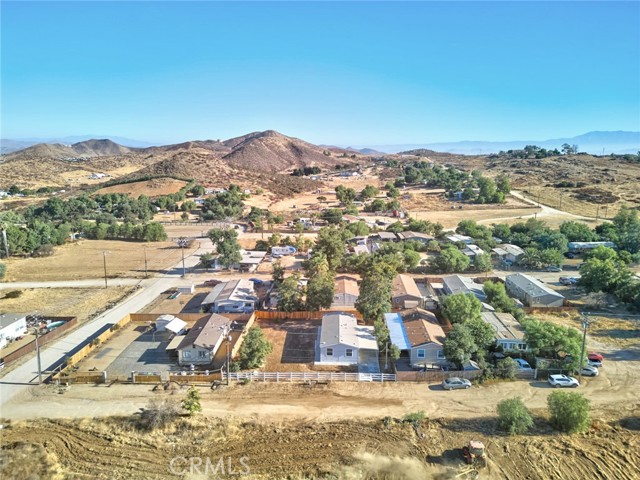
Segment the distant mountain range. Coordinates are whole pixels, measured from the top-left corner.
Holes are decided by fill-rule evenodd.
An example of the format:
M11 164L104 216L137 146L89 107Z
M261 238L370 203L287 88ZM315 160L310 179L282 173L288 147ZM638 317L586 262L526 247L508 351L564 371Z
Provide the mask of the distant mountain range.
M143 148L153 146L153 143L116 136L102 135L84 135L80 136L75 136L44 138L5 139L0 139L0 154L5 154L24 149L37 144L53 144L70 145L94 139L105 139L107 138L113 142L123 146L137 148Z
M521 149L528 145L535 145L548 149L560 148L564 144L577 145L580 152L603 155L613 153L617 154L636 153L640 150L640 132L620 131L593 131L574 137L543 140L493 141L466 141L420 144L376 145L367 146L368 148L387 153L397 153L410 150L425 149L440 152L473 155L496 153L513 149Z

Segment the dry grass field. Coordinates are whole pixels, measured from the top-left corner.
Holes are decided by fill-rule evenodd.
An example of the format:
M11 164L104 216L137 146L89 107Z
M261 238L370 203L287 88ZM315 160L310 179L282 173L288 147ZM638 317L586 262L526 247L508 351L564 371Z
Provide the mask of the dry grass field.
M154 197L176 193L187 184L187 182L170 178L157 178L152 180L116 185L102 188L95 192L97 194L118 193L127 194L137 199L140 195L145 195L148 197Z
M177 263L181 258L181 252L173 242L159 242L145 243L105 240L82 240L77 242L57 247L53 256L38 258L11 258L6 261L7 267L6 281L54 281L99 278L104 276L103 252L107 252L106 259L108 277L129 277L140 278L144 277L144 250L146 249L148 273L159 272ZM185 256L196 250L197 242L192 249L185 249Z

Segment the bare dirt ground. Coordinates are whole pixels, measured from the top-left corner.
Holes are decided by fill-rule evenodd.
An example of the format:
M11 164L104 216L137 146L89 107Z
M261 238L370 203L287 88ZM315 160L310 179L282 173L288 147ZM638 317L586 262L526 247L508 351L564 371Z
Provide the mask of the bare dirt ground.
M153 197L175 193L187 184L187 182L170 178L158 178L150 180L111 186L102 188L94 193L99 194L118 193L127 194L137 199L140 195L145 195L149 197Z
M312 371L315 354L315 345L320 321L310 321L306 322L296 321L289 321L275 322L261 321L259 325L266 337L274 346L273 352L268 355L264 369L269 372L288 371Z
M106 258L108 278L129 277L140 278L144 277L144 249L146 248L148 270L150 274L164 270L180 260L182 251L172 242L155 242L145 243L104 240L83 240L55 248L55 252L52 256L39 258L11 258L6 260L7 270L5 281L40 281L75 280L104 277L103 251L108 252ZM198 246L196 242L191 249L185 249L185 255L192 253Z

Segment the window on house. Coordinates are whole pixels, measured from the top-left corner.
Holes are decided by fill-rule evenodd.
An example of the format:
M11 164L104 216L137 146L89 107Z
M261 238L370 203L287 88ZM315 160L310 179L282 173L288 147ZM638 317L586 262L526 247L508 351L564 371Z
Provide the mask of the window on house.
M201 349L198 353L198 357L201 358L207 358L207 352L202 350Z
M191 352L187 351L183 351L183 358L191 358Z
M346 356L348 357L352 357L353 355L353 349L346 349Z
M438 350L437 353L437 359L444 359L445 357L443 350Z
M425 349L418 349L417 352L417 358L425 358Z
M519 349L521 350L525 350L527 349L527 345L525 343L521 343L520 345L519 343Z
M326 351L326 356L333 356L333 348L327 348Z

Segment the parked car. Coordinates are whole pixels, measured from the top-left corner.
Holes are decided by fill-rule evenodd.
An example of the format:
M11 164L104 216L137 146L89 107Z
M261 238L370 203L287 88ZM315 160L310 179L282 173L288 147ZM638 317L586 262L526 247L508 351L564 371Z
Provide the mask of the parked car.
M443 380L442 385L445 390L460 389L467 389L471 387L471 382L466 379L462 379L458 377L454 377Z
M590 360L598 361L602 362L603 361L603 357L601 354L593 352L589 352L587 357L589 361Z
M587 361L587 365L590 366L598 368L601 368L603 365L602 361L593 359L595 360L588 359Z
M565 252L565 257L569 259L573 259L577 257L576 256L574 253L568 252L566 254Z
M579 386L578 380L573 377L568 376L560 374L556 374L554 375L550 375L547 382L556 388L565 387L570 387L575 388Z
M594 377L599 375L599 369L593 366L588 365L583 367L581 371L581 375L586 376L592 376Z
M551 265L546 267L546 271L549 272L562 272L562 268L559 266L555 265Z
M206 286L215 286L222 282L219 280L214 279L210 279L203 282L203 285Z
M516 364L517 362L518 369L525 370L532 370L532 368L528 362L526 360L522 359L515 359Z
M249 281L253 282L255 286L260 286L264 284L265 283L263 280L256 278L250 278Z

